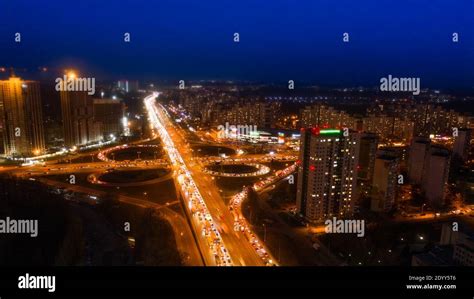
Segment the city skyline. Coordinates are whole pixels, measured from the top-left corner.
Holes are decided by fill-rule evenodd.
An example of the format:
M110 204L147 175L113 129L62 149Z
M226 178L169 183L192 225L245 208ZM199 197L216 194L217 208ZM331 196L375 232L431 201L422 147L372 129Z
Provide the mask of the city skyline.
M0 202L0 234L6 234L12 247L24 250L7 253L1 263L7 265L95 265L225 267L245 266L255 267L308 266L312 269L385 266L393 268L426 266L473 267L474 155L472 143L474 113L461 108L473 97L436 90L389 90L350 88L296 88L303 96L295 96L292 90L270 85L230 82L226 84L180 82L161 85L129 80L105 82L86 77L81 69L68 69L54 81L33 81L14 76L0 82L0 171L0 192L8 200ZM54 247L48 255L29 254L47 246L52 237L71 244L66 247ZM17 148L17 143L32 144L44 139L44 152L25 147ZM27 129L31 125L42 130L42 134L15 134L19 127ZM27 233L29 245L13 245ZM32 217L27 226L20 215L26 212ZM21 116L20 121L10 122L12 115ZM64 230L58 232L53 227L63 226ZM39 116L43 116L43 127L38 122Z
M454 299L460 290L473 290L474 252L474 0L418 0L269 0L119 0L47 1L16 0L1 4L0 11L0 263L0 296L39 294L89 296L114 289L124 295L142 296L144 288L160 297L166 291L188 297L238 295L295 295L303 289L317 295L321 289L337 295L356 296L357 292L378 290L384 294L425 295L432 291Z

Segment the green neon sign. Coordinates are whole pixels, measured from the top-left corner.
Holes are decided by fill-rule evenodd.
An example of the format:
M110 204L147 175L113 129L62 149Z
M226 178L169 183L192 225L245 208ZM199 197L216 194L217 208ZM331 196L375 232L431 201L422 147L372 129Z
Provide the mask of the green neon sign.
M341 132L341 130L333 129L326 129L324 130L320 130L320 134L340 134Z

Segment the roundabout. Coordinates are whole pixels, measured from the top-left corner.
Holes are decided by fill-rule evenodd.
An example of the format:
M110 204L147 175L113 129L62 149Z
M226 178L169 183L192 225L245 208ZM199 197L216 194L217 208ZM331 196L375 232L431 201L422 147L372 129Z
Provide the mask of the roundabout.
M162 147L157 145L129 145L125 144L114 147L101 151L97 156L99 160L106 162L128 162L132 161L153 163L162 161L163 151Z
M170 168L137 169L125 168L121 168L117 169L92 173L87 178L88 182L95 185L115 187L131 187L149 185L159 183L168 180L172 178L172 173Z
M239 162L226 161L228 162L223 162L213 163L207 164L204 168L204 172L213 176L226 177L234 177L238 178L245 177L254 177L266 175L270 172L270 168L262 164L254 163L248 163L244 164Z
M194 153L199 156L231 156L236 154L237 152L233 149L229 147L216 145L194 145L192 148Z

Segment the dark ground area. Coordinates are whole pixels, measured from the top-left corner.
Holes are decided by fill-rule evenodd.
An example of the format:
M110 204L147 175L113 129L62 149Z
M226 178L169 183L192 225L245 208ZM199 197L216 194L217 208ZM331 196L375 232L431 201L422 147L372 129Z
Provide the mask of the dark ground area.
M166 169L144 169L142 170L115 170L104 174L99 177L99 179L106 182L119 183L124 183L141 182L155 179L163 176L170 172Z
M193 145L192 148L194 152L195 155L200 156L218 156L221 154L226 154L227 156L236 154L235 153L235 151L231 148L221 146L201 145Z
M84 173L78 173L76 176L76 184L85 187L95 189L100 191L107 192L111 195L116 195L120 194L135 197L140 199L154 202L160 204L166 204L166 202L171 202L177 199L175 187L172 179L171 179L154 184L143 186L121 187L114 187L92 184L87 181L87 176L90 174ZM61 182L68 182L69 175L51 175L46 177Z
M25 234L6 234L0 238L0 265L27 265L42 266L65 265L131 265L135 264L152 265L181 265L181 258L177 250L172 228L169 223L162 218L159 213L118 203L113 196L102 198L101 203L95 206L78 201L66 201L61 195L53 193L49 188L37 182L4 178L0 179L0 193L2 197L0 204L0 217L4 220L7 216L13 219L38 219L39 229L38 237L33 238ZM125 230L125 222L130 223L130 231ZM135 242L129 242L128 237L134 238Z
M266 243L275 257L280 255L280 263L287 265L321 265L321 260L324 256L324 250L329 251L335 257L333 265L366 266L410 266L413 254L427 251L439 242L442 223L457 221L465 223L474 222L474 217L457 217L435 221L414 221L396 222L387 217L370 217L365 219L365 237L358 237L354 234L310 234L298 217L289 211L295 207L296 195L295 185L283 183L266 194L260 195L253 193L243 205L243 212L247 219L254 225L254 229L262 240L266 239ZM315 243L321 244L321 249L316 250L311 247Z
M162 148L154 147L138 147L130 146L129 148L117 150L110 153L106 156L109 158L117 161L134 160L138 159L139 156L141 160L151 160L158 159L162 158L164 153Z
M257 171L257 170L258 169L253 166L245 165L237 165L239 164L233 165L224 165L217 164L213 165L210 165L206 167L210 170L225 173L251 173Z

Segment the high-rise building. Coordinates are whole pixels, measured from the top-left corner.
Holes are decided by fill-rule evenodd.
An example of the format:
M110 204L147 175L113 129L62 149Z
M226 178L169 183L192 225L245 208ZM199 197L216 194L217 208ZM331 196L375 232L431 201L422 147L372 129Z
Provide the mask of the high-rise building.
M123 125L123 121L125 106L122 100L118 99L93 99L93 111L94 121L101 124L102 133L107 139L111 135L118 136L122 134L124 129Z
M62 118L64 131L64 142L66 146L71 147L88 143L90 130L93 126L93 122L92 107L89 103L87 92L73 91L60 91L61 97Z
M438 146L432 145L429 138L421 137L417 137L412 142L410 148L408 166L408 173L409 179L413 184L420 185L425 197L433 207L440 207L444 205L446 183L448 182L450 164L451 160L450 153L447 149Z
M94 122L93 115L93 101L86 91L60 91L62 117L64 132L64 140L65 146L70 147L81 145L100 140L102 135L101 132L100 124Z
M216 123L222 125L226 123L233 125L248 125L257 126L258 129L269 128L274 128L280 108L280 103L271 103L259 101L256 101L251 103L241 103L233 105L230 109L225 109L220 112L216 120Z
M416 104L408 103L404 104L396 103L392 103L384 105L376 105L367 109L367 116L363 120L364 130L374 132L380 135L382 140L394 137L403 141L407 141L413 136L446 135L452 135L452 127L472 127L474 120L472 116L465 115L451 110L447 110L441 107L427 104Z
M359 154L358 169L358 180L363 180L371 183L374 171L374 165L376 157L378 144L378 138L376 134L372 133L360 133L360 140L359 144L360 148Z
M335 129L321 129L317 127L312 128L302 129L300 145L300 164L298 172L297 193L297 206L298 212L311 222L320 222L332 217L347 217L352 216L356 199L357 166L359 152L358 138L357 134L352 132L345 137L343 131Z
M441 230L440 245L451 245L455 244L459 240L459 236L460 234L459 230L453 230L453 225L450 223L445 223L441 226Z
M118 89L122 90L126 92L129 92L129 82L126 80L119 80L117 83L117 85Z
M454 251L453 258L456 263L461 265L470 267L474 266L474 234L470 233L464 233L460 232L459 237L454 247Z
M132 80L134 81L129 81L129 92L131 92L138 91L139 89L139 82L136 80Z
M425 159L422 182L422 189L428 202L434 207L440 207L444 205L445 201L445 190L449 175L450 159L450 154L448 150L440 147L432 146L430 149L428 154Z
M408 163L408 175L410 182L418 185L422 183L422 179L424 171L425 164L425 160L429 152L431 142L429 138L421 137L417 137L412 140L409 152Z
M445 246L454 246L453 255L453 259L456 264L467 266L474 266L474 234L466 231L466 227L462 225L459 226L458 230L453 230L452 223L444 223L442 226L442 231L441 236L440 245Z
M469 155L471 136L472 138L472 129L463 128L459 128L461 129L458 129L458 136L454 138L456 139L455 140L453 148L453 155L457 157L462 161L466 161Z
M344 111L339 111L331 107L319 104L315 104L317 105L308 106L304 108L301 112L301 126L304 127L318 126L341 127L346 127L354 130L357 126L357 120Z
M130 92L135 91L139 89L139 86L138 81L119 80L117 83L117 87L118 89L126 92Z
M37 155L45 151L42 110L39 83L34 81L22 81L20 78L12 76L9 80L0 81L0 137L3 141L3 148L5 156L16 156L20 155L25 156Z
M414 126L414 122L406 118L402 118L381 114L373 115L375 114L370 114L362 119L362 129L367 132L372 132L377 133L382 140L391 141L405 141L410 140L413 136Z
M396 196L399 161L395 153L386 151L380 151L377 155L375 162L374 172L372 185L373 193L371 203L371 210L378 212L389 212L395 205Z

